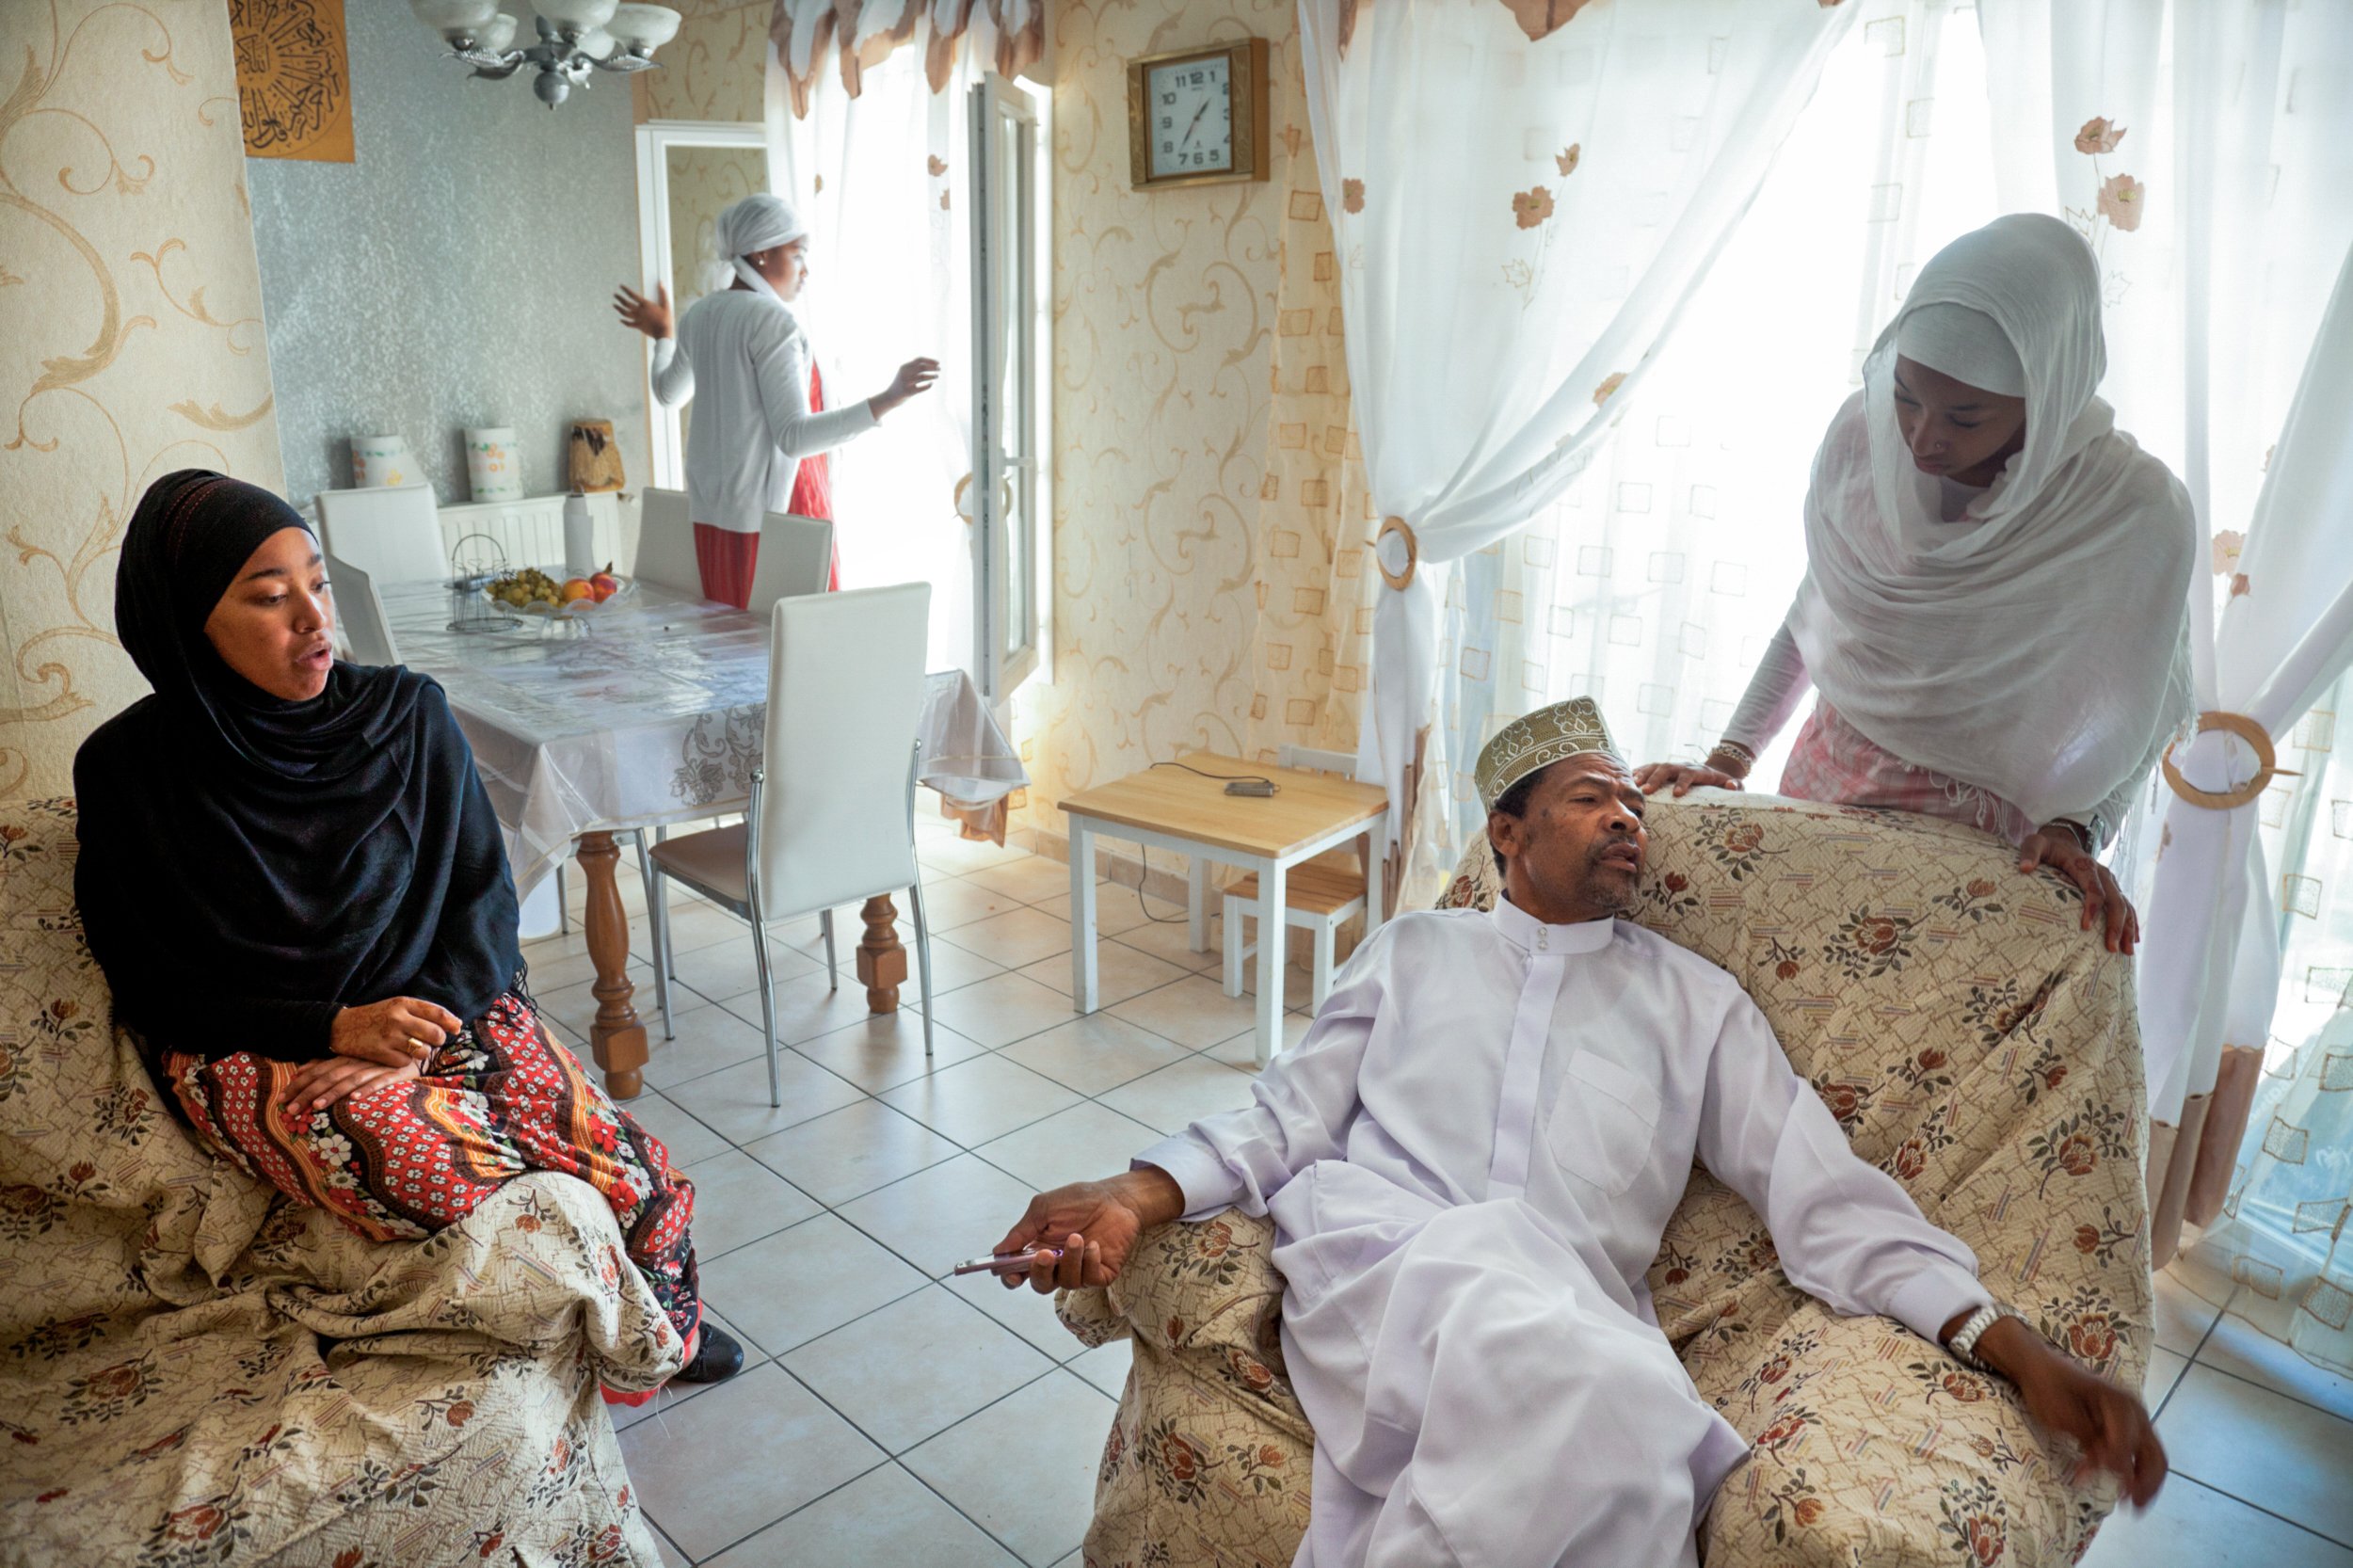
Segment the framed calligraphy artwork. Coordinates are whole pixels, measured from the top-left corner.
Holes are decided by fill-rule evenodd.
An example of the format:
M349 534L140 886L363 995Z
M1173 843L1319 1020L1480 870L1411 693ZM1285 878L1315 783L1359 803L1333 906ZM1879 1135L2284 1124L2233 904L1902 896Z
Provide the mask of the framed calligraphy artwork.
M248 156L350 163L355 159L344 0L230 0L244 139Z

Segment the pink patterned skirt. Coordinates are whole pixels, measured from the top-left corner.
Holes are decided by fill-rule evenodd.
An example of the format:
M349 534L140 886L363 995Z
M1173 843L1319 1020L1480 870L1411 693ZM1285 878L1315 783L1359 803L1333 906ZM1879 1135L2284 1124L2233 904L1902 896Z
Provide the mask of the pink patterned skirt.
M1842 718L1828 701L1817 696L1815 708L1799 733L1777 789L1785 796L1868 808L1901 809L1958 821L2001 836L2013 845L2021 842L2037 828L2017 807L1987 790L1906 761L1876 744Z

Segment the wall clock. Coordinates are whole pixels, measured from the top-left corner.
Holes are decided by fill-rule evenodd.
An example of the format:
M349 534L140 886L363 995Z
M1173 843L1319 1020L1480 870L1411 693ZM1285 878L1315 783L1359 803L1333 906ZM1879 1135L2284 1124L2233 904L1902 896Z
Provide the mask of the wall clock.
M1128 67L1132 185L1137 189L1268 179L1271 132L1268 122L1268 46L1265 39L1256 39L1137 58Z

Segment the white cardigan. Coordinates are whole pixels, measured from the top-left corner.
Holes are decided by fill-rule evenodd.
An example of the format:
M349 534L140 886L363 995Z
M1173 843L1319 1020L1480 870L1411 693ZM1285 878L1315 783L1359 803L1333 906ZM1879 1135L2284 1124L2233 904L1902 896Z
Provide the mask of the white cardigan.
M686 467L690 519L731 532L758 534L765 512L786 510L800 459L843 444L875 424L874 415L865 399L837 409L812 411L809 404L810 357L806 337L791 311L750 290L732 289L712 293L689 307L678 323L676 337L656 342L651 378L655 396L664 406L676 406L701 395L688 431Z

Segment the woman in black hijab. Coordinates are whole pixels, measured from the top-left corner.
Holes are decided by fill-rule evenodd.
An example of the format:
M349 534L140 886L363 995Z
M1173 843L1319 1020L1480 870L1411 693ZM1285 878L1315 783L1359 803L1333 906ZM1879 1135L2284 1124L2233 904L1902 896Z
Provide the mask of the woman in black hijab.
M216 1154L375 1240L420 1238L461 1219L507 1178L538 1168L586 1179L615 1208L629 1252L687 1347L686 1381L718 1381L741 1368L741 1348L701 1315L689 1228L694 1192L659 1143L609 1101L541 1025L524 990L515 895L500 829L441 688L424 675L336 662L321 554L305 520L272 493L216 473L182 470L152 485L127 527L117 580L117 632L153 692L92 733L75 759L81 848L75 890L89 946L158 1085Z

